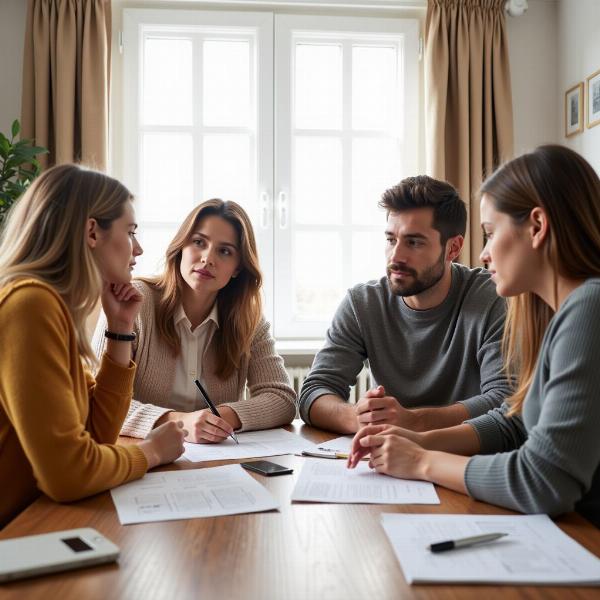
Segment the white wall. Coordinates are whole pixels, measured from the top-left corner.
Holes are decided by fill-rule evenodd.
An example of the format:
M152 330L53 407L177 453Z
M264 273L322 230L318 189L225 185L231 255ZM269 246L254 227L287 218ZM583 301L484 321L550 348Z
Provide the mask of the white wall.
M17 117L20 121L23 50L23 42L26 18L27 2L23 0L0 0L0 132L8 134L12 121Z
M560 141L583 155L592 165L600 174L600 124L590 129L584 125L584 131L567 139L564 135L564 94L567 89L586 79L590 75L600 69L600 0L560 0L558 7L559 43L561 50L559 57L559 104L557 110L560 133Z
M518 17L506 17L509 42L509 48L513 101L514 129L514 144L515 156L531 150L540 144L560 142L559 129L556 122L556 99L558 92L558 58L560 53L557 42L558 30L558 2L554 0L528 0L529 7L526 13Z

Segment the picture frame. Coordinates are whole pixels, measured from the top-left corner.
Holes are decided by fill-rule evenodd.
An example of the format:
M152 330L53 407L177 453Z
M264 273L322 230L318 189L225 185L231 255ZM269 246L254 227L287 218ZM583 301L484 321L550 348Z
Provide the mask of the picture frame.
M600 68L586 79L586 113L587 127L588 129L600 124Z
M584 123L583 107L584 83L581 82L568 89L565 93L565 136L568 137L575 135L583 131Z

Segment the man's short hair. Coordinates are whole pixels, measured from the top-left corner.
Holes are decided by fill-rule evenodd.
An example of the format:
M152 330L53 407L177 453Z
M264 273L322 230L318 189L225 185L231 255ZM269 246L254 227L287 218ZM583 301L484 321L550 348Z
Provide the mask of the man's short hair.
M459 235L464 236L466 231L467 213L465 205L456 189L449 183L437 180L425 175L402 179L400 183L385 191L378 205L386 210L388 215L392 212L401 212L413 209L426 208L433 208L433 226L440 234L442 246L451 237Z

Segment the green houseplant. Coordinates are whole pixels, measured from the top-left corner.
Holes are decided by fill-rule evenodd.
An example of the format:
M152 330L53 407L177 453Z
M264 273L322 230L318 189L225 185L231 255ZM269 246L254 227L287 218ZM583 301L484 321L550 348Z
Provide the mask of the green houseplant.
M41 171L41 166L36 159L37 155L47 153L47 149L34 145L30 139L15 141L20 132L20 122L16 120L12 124L10 138L0 132L0 229L1 229L9 209L22 194Z

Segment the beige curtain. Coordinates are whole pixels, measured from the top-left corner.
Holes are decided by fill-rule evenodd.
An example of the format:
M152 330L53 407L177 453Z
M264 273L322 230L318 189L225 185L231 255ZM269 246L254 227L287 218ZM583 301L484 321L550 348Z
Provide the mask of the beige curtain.
M28 7L24 51L22 110L23 137L35 139L36 143L49 148L49 155L41 157L42 166L71 162L80 162L104 171L107 164L111 24L111 0L29 0Z
M513 118L508 46L504 9L505 0L429 0L426 21L425 63L427 170L431 176L448 181L457 187L468 207L469 221L465 245L460 261L473 266L478 264L483 242L479 220L479 199L475 196L483 178L489 174L502 162L512 157L513 147Z

